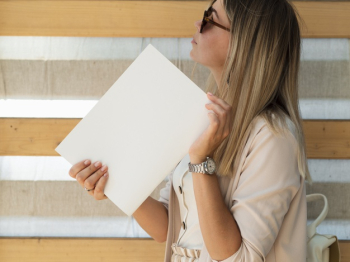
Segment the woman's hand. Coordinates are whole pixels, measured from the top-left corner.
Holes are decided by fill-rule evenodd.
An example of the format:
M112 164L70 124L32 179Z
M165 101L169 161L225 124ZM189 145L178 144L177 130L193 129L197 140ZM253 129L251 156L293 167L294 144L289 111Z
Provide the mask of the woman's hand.
M208 115L210 122L209 126L202 134L191 146L189 150L189 155L192 163L205 161L207 156L212 157L214 152L228 135L229 135L231 131L232 111L232 107L223 100L209 93L207 95L212 102L213 103L205 104L206 108L213 111L208 113Z
M69 171L69 175L77 180L80 185L84 188L88 189L94 189L87 192L97 200L101 200L109 198L104 194L104 190L108 177L108 172L107 174L108 167L103 165L98 161L93 164L92 165L90 160L89 160L79 162L72 166Z

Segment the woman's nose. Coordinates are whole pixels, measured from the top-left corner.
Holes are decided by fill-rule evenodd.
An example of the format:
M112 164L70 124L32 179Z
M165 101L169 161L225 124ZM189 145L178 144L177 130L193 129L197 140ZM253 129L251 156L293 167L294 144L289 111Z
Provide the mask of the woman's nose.
M201 25L202 21L203 20L197 20L197 22L196 20L194 24L198 31L199 33Z

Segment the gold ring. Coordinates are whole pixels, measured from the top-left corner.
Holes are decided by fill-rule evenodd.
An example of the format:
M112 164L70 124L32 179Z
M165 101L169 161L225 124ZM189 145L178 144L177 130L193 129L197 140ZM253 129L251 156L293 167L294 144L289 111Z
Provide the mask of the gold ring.
M95 189L94 188L92 189L88 189L85 187L83 188L87 191L91 191Z

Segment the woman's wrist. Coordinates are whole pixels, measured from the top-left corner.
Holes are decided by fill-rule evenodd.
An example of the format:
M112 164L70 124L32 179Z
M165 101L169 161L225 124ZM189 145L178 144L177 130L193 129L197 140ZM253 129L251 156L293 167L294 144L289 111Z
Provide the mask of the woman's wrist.
M213 158L213 156L212 155L202 156L193 155L189 155L191 164L200 164L206 161L207 159L207 157Z

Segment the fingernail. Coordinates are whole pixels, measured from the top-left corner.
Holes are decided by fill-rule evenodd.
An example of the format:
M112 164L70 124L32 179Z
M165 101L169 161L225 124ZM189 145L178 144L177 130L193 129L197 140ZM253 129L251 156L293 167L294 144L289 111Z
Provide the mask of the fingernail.
M100 163L98 160L94 165L95 167L99 167Z
M85 160L84 163L86 165L88 165L90 161L89 160Z
M108 172L104 174L104 177L107 177L108 176Z
M105 171L107 167L108 166L104 165L103 166L101 169L101 171Z
M212 96L214 95L210 92L207 93L211 96Z

